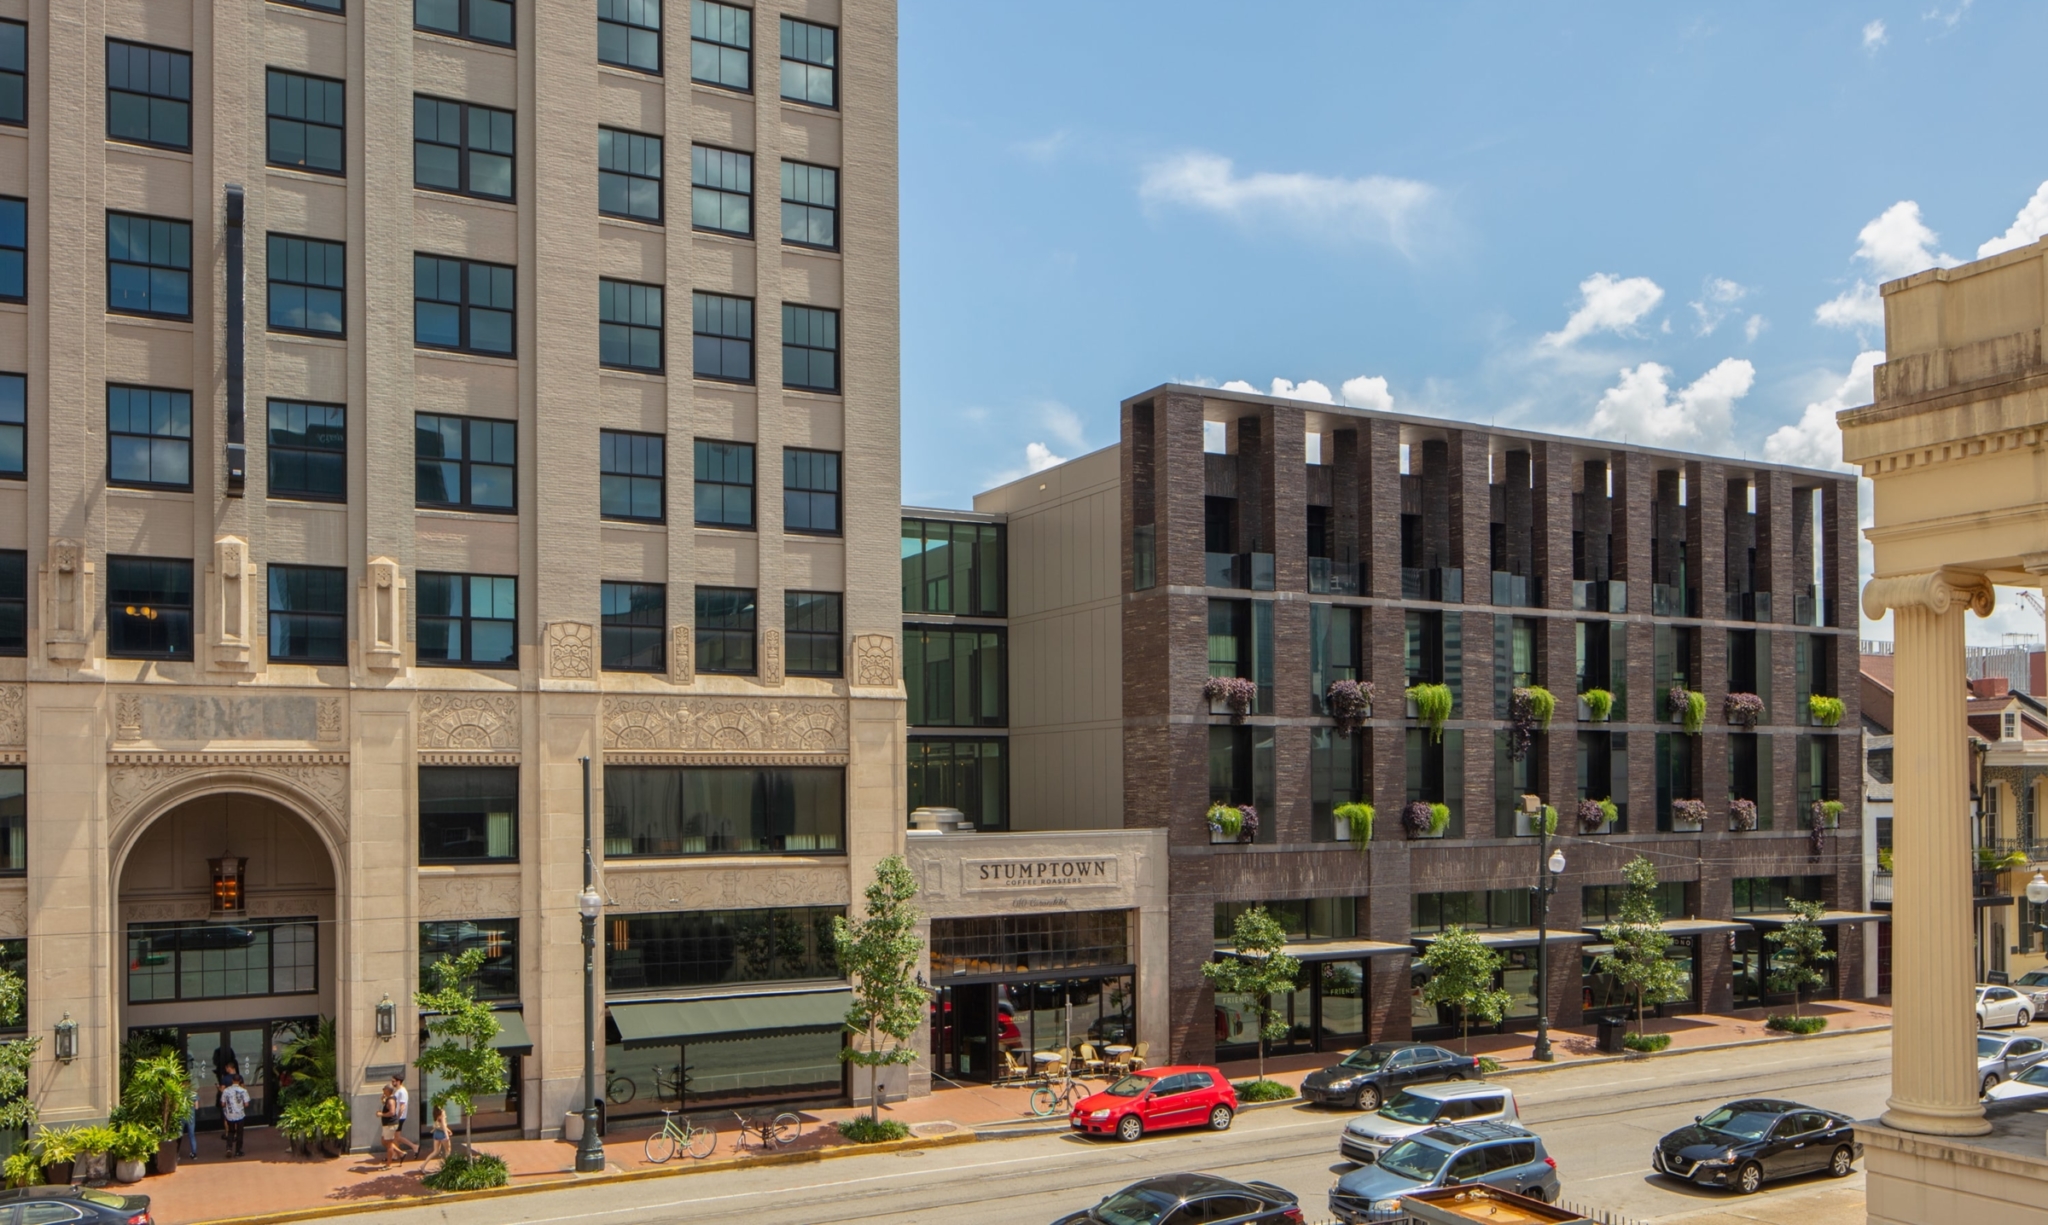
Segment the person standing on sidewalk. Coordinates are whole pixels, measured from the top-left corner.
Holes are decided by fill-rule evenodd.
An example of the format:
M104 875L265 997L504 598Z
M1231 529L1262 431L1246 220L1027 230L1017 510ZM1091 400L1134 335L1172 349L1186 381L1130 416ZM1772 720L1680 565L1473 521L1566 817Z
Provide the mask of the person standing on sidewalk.
M394 1120L396 1127L394 1138L397 1146L408 1153L417 1155L418 1146L406 1139L403 1132L409 1110L409 1094L405 1086L402 1073L396 1073L391 1078L390 1089L394 1110Z
M244 1125L250 1101L249 1095L239 1075L231 1073L229 1082L221 1090L220 1102L228 1151L227 1156L231 1158L243 1155Z
M196 1134L196 1113L198 1106L197 1090L188 1086L185 1093L184 1114L182 1122L183 1134L189 1157L195 1161L198 1157Z

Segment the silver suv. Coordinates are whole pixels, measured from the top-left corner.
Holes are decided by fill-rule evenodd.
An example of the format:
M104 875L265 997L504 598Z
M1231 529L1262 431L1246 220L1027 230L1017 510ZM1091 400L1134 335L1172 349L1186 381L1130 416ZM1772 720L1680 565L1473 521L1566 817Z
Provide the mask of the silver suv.
M1439 1125L1478 1121L1519 1122L1517 1104L1511 1089L1493 1083L1447 1082L1407 1088L1379 1111L1356 1118L1347 1125L1340 1138L1340 1154L1347 1159L1364 1164L1375 1163L1391 1145Z

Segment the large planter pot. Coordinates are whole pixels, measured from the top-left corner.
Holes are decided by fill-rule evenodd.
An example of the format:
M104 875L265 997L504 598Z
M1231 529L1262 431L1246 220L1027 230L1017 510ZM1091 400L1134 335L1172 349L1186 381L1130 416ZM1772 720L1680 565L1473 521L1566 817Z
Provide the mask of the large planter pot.
M123 1159L113 1162L113 1176L115 1181L125 1184L140 1182L145 1175L145 1164L141 1161Z
M1332 817L1335 840L1342 842L1352 842L1352 834L1350 822L1342 817Z
M167 1174L177 1171L179 1160L178 1140L160 1141L157 1151L150 1164L152 1174Z
M59 1186L68 1185L75 1179L75 1162L71 1161L49 1163L45 1168L43 1177L46 1184Z
M104 1182L110 1177L111 1162L108 1153L82 1154L75 1163L79 1180L87 1183Z
M345 1155L349 1150L349 1139L347 1135L337 1138L322 1137L317 1142L318 1150L322 1156L330 1159Z
M1239 834L1232 835L1211 829L1209 839L1210 845L1237 845L1242 844L1250 840L1241 830Z
M1405 716L1410 719L1415 719L1419 718L1419 709L1417 701L1412 697L1405 697Z

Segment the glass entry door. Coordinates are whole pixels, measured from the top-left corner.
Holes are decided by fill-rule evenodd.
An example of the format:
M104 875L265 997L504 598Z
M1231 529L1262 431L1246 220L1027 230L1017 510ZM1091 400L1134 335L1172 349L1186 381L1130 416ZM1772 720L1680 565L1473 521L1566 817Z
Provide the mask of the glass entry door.
M219 1092L228 1070L239 1072L251 1099L246 1121L253 1123L269 1123L271 1061L265 1025L258 1023L252 1026L235 1028L187 1028L182 1031L182 1042L199 1105L197 1117L200 1128L218 1128L223 1120L218 1107Z

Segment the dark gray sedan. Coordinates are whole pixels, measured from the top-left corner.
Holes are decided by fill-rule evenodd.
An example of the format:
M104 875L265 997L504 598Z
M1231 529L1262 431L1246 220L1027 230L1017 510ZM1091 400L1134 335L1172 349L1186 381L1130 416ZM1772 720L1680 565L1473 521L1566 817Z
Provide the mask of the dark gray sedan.
M1304 1220L1296 1195L1271 1183L1239 1182L1201 1173L1181 1173L1146 1179L1105 1197L1093 1208L1062 1217L1053 1225L1209 1225L1300 1225Z
M2014 1079L2021 1072L2048 1058L2048 1042L2022 1032L1996 1033L1981 1030L1976 1037L1980 1095L1988 1094L1998 1084Z

